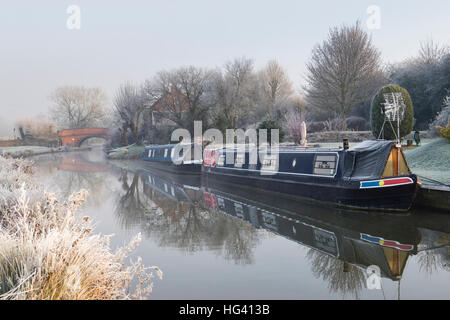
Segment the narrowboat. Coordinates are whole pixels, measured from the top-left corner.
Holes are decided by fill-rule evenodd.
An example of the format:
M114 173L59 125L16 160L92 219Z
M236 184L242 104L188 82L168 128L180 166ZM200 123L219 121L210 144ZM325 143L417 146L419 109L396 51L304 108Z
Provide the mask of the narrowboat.
M390 141L378 140L374 141L365 141L354 147L350 148L345 146L341 148L283 147L260 149L254 147L205 149L202 170L202 180L214 179L218 181L244 185L250 188L258 188L302 198L308 201L318 202L328 205L349 208L369 210L398 211L408 211L412 206L417 190L417 176L411 173L400 146Z
M153 145L145 147L142 158L149 167L168 172L180 174L201 174L201 168L202 160L195 160L193 156L194 154L194 144L184 144L178 145L180 148L176 148L177 144L171 144L167 145Z

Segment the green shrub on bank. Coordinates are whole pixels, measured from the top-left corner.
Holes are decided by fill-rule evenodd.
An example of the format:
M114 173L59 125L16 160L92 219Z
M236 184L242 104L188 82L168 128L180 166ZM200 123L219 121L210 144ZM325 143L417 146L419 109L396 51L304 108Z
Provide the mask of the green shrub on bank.
M281 126L278 122L270 119L267 119L260 123L260 124L257 129L258 129L258 139L259 143L261 143L260 138L260 130L262 129L266 129L267 131L267 143L271 144L271 131L277 129L278 131L279 137L279 141L277 142L282 142L284 138L285 134Z
M382 107L385 102L384 94L388 93L401 92L406 106L405 115L402 121L400 121L400 136L403 137L407 135L412 131L414 123L414 111L411 98L407 90L397 85L390 84L380 89L377 94L373 97L371 105L371 117L370 121L373 135L376 138L380 137L389 140L394 140L397 132L397 121L391 121L393 122L386 121L381 136L380 133L382 129L385 115L382 112Z

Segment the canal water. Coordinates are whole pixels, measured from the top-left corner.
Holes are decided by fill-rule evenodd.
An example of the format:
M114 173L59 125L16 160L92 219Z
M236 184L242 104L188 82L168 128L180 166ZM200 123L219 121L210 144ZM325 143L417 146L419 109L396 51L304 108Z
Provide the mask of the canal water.
M243 186L224 185L187 176L177 176L155 170L139 161L107 161L100 152L40 155L34 158L37 178L51 191L63 198L83 188L89 190L89 196L80 213L92 217L96 223L96 231L103 234L113 234L111 244L114 248L126 244L138 233L142 233L142 242L131 258L141 257L146 266L158 265L164 273L163 280L155 279L151 299L450 299L450 216L441 213L416 211L406 215L394 215L383 213L352 212L305 204L294 198L248 189Z

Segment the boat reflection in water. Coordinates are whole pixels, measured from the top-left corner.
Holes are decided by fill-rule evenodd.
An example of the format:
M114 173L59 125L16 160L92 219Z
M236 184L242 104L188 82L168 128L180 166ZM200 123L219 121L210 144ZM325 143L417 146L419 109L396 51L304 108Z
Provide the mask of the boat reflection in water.
M380 268L381 276L396 280L400 279L409 256L417 253L417 247L420 241L420 232L411 224L412 220L407 217L364 215L359 212L344 211L310 205L299 202L292 198L283 198L278 194L247 192L231 193L237 186L219 189L215 187L203 187L204 207L246 221L255 227L264 229L331 257L344 261L343 272L347 271L350 265L358 267L365 272L368 267L374 265ZM310 253L311 258L315 257L314 253Z
M292 197L285 198L279 194L249 190L237 185L221 184L207 185L204 180L202 185L196 180L194 186L179 182L176 175L164 174L164 176L157 172L141 171L145 194L158 193L171 200L186 204L199 205L213 214L220 214L251 225L255 229L262 229L278 235L312 249L308 255L317 271L330 263L324 255L337 261L340 268L329 271L346 273L357 268L364 287L367 276L367 267L376 266L380 269L381 276L395 281L401 279L404 269L409 257L416 254L421 250L430 250L432 245L422 243L424 230L432 231L419 227L417 214L404 216L374 213L343 210L317 206L305 203ZM440 225L448 233L448 223ZM439 226L438 222L433 227Z

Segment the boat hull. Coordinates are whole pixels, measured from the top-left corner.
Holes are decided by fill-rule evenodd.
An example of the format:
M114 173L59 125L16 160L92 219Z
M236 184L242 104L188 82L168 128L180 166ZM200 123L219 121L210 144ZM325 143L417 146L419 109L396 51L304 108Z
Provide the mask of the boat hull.
M144 160L146 167L152 170L162 171L174 174L187 175L201 175L201 164L185 164L175 165L174 163L167 161L161 162L163 161L158 161Z
M344 183L321 183L313 180L307 181L303 181L267 176L228 174L230 173L223 174L216 171L210 171L204 168L202 178L207 183L221 183L243 185L249 188L255 188L283 194L288 194L304 200L312 202L319 202L323 204L347 208L369 210L392 211L404 212L410 210L414 200L417 190L417 179L415 175L406 176L411 179L413 183L381 188L376 188L360 189L360 182Z

